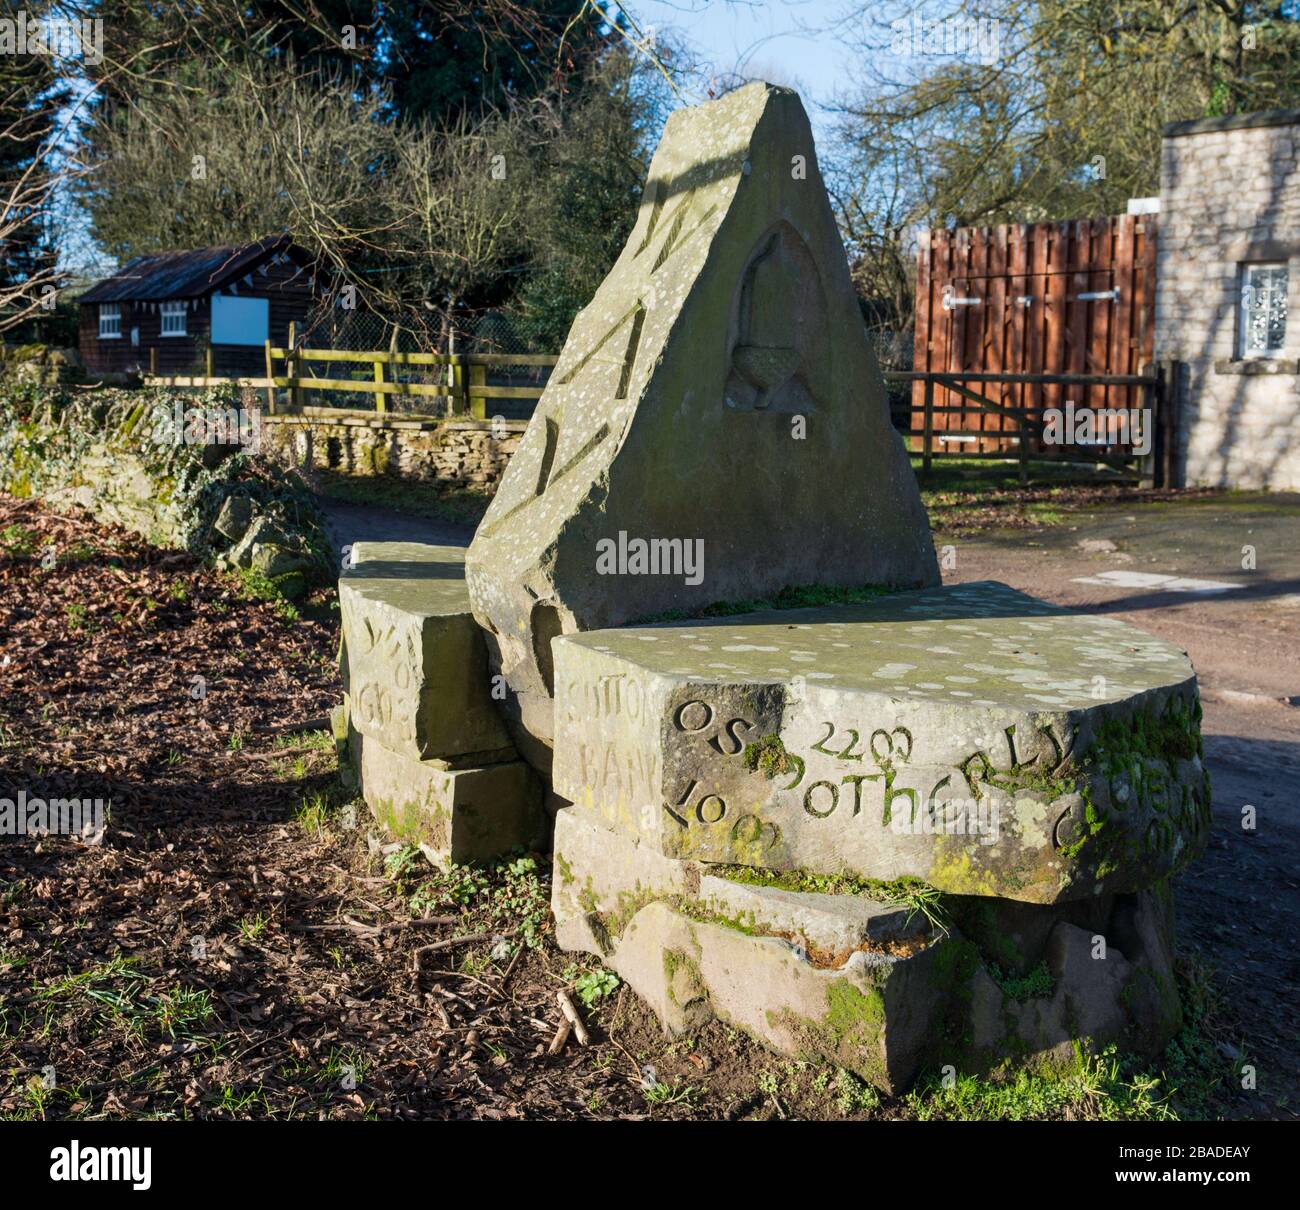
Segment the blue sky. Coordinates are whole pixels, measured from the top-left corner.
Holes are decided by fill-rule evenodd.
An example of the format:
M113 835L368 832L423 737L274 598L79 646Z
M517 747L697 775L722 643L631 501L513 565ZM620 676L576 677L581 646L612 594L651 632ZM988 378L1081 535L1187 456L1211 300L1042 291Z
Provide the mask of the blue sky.
M837 93L851 89L854 60L861 55L846 44L846 35L861 36L859 22L850 23L844 14L853 7L845 0L621 0L621 6L644 28L652 25L657 31L671 31L690 44L706 65L719 74L734 71L798 88L820 133L828 125L816 107L830 103Z

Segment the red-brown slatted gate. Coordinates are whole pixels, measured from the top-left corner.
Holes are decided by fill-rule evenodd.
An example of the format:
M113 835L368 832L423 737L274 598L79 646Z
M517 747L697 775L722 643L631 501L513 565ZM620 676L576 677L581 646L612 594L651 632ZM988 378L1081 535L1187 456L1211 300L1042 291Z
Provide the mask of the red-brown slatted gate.
M1156 216L1144 215L982 228L939 229L923 233L919 241L914 371L1019 374L1137 375L1150 368L1153 352ZM1013 453L1018 451L1016 420L986 410L949 388L934 384L935 455ZM1141 385L1039 384L983 382L970 386L992 402L1040 416L1042 409L1055 407L1136 408L1144 405ZM913 385L913 434L923 431L924 381Z

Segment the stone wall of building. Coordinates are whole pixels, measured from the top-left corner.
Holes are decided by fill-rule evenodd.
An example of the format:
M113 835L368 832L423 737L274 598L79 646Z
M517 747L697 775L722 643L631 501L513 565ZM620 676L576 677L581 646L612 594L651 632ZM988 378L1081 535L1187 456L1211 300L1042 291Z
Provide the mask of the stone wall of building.
M1300 490L1300 243L1300 173L1296 164L1300 138L1300 111L1281 111L1174 124L1166 128L1163 144L1156 305L1156 358L1182 361L1178 449L1180 474L1186 484L1281 490ZM1283 350L1276 358L1242 359L1239 338L1243 264L1289 263L1289 317Z
M416 481L437 482L445 487L493 493L526 428L526 421L434 420L403 419L399 416L312 408L302 414L263 416L262 450L276 461L299 468L312 467L361 476L388 475Z

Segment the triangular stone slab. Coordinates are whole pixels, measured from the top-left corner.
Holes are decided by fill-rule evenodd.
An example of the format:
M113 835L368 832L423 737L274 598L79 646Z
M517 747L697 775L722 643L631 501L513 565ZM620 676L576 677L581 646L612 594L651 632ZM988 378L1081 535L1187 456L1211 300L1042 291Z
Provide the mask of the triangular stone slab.
M490 656L510 687L506 713L522 752L540 768L549 769L553 687L552 638L678 610L688 616L713 602L757 599L787 587L807 585L921 587L939 580L929 528L902 442L891 426L882 379L870 348L802 105L796 93L758 82L711 103L672 114L653 160L637 223L615 267L576 320L544 394L467 555L467 578L475 617L488 631ZM660 562L638 565L651 552Z

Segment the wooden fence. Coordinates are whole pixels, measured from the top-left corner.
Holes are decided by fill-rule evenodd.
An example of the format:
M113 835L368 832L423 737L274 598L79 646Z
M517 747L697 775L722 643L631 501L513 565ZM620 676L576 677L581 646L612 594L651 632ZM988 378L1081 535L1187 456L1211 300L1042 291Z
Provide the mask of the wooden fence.
M990 459L1018 458L1021 482L1027 481L1029 460L1075 462L1109 466L1123 477L1134 478L1148 488L1175 484L1178 362L1167 361L1146 375L1075 375L908 372L885 372L886 381L912 384L921 395L920 422L903 431L911 439L913 452L921 452L923 472L930 471L934 455L948 456L953 452L937 443L943 419L953 415L990 416L1004 425L994 450L961 451L960 457ZM1144 441L1150 438L1150 448L1143 454L1134 449L1135 432L1130 428L1122 441L1113 436L1081 445L1044 442L1045 408L1009 407L995 397L1009 388L1040 388L1051 387L1083 394L1098 390L1136 393L1133 408L1140 410ZM949 405L936 402L940 391L960 397L960 404Z
M1074 221L923 232L918 251L912 405L914 432L924 429L927 389L932 392L931 431L941 452L946 455L1006 453L1037 439L1016 420L1016 411L1066 407L1137 408L1149 400L1147 384L1152 375L1156 215L1126 216ZM948 380L953 374L967 383L984 374L982 403Z
M290 348L281 348L265 343L265 375L261 377L214 377L209 349L206 374L198 376L160 376L153 372L145 376L146 385L174 387L207 387L229 384L265 391L269 413L301 411L306 391L338 392L373 395L375 412L386 413L393 398L418 398L444 401L447 415L487 419L489 399L537 401L543 387L491 384L488 379L490 369L553 367L559 358L550 355L401 353L393 351L359 351L294 347ZM364 378L314 377L310 372L312 365L321 363L366 365L372 368ZM398 376L403 369L423 371L438 380L430 382L404 381ZM402 412L417 417L419 412Z

